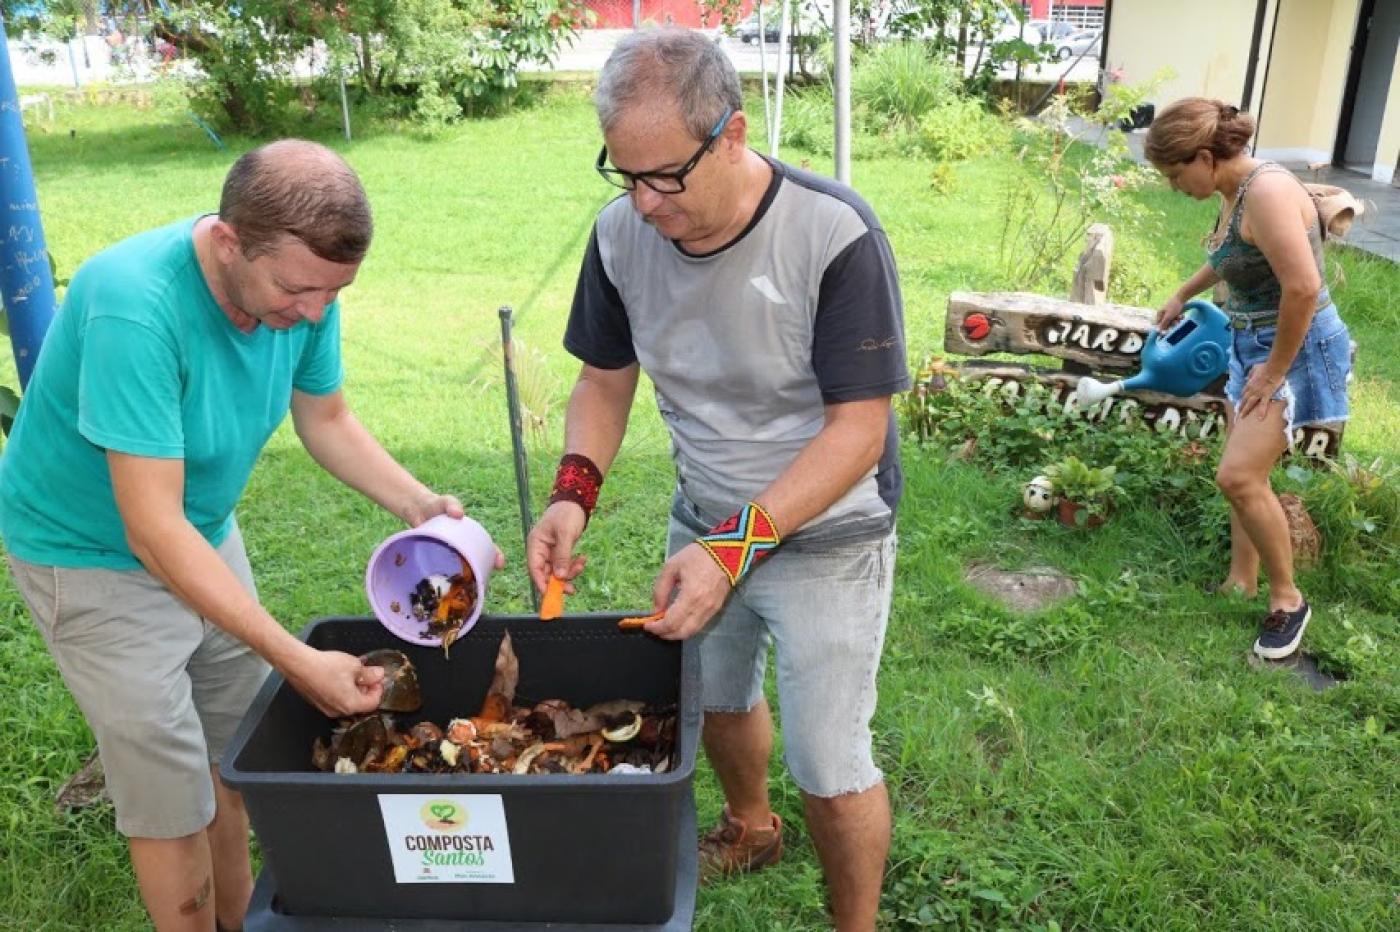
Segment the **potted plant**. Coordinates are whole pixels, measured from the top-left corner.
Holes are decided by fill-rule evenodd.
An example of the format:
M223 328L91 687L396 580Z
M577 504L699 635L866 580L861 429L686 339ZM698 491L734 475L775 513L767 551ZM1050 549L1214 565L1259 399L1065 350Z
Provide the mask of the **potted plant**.
M1097 527L1103 524L1122 490L1116 481L1116 467L1112 465L1101 467L1091 467L1072 455L1047 467L1045 471L1058 496L1056 516L1060 523L1068 527Z

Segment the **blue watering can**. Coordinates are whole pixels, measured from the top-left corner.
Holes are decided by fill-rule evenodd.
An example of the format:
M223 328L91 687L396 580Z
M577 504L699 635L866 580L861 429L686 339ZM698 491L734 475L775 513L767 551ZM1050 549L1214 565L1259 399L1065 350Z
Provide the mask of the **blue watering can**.
M1123 390L1145 390L1185 397L1201 391L1226 371L1232 334L1228 315L1210 301L1197 299L1186 304L1182 315L1170 329L1160 335L1155 329L1149 331L1141 355L1141 371L1130 378L1106 384L1087 377L1080 380L1075 391L1079 406L1089 406Z

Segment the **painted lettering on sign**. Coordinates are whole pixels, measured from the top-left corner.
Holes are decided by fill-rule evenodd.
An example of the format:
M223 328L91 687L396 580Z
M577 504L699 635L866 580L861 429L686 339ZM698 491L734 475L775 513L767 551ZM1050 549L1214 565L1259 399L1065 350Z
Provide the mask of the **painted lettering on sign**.
M1139 355L1144 343L1143 336L1137 332L1120 330L1114 327L1097 325L1082 321L1048 319L1042 328L1039 336L1047 346L1071 346L1090 352L1100 352L1128 357Z
M1039 384L1050 392L1050 409L1083 416L1095 423L1104 423L1112 419L1126 425L1141 424L1144 428L1188 439L1205 439L1225 431L1227 424L1224 398L1190 404L1148 403L1127 395L1114 395L1086 408L1078 405L1072 381L1057 373L1040 377L1028 371L1025 376L1000 374L981 377L982 391L987 396L996 395L1011 403L1020 397L1028 383ZM1289 454L1306 459L1334 458L1341 442L1341 431L1318 426L1303 426L1294 429ZM976 370L968 369L964 374L977 379Z
M1225 414L1223 404L1203 412L1165 404L1145 404L1134 398L1121 395L1111 396L1091 406L1080 407L1072 387L1062 384L1044 383L1051 394L1051 404L1066 414L1078 414L1095 423L1103 423L1113 418L1126 425L1135 421L1164 433L1170 433L1191 439L1205 438L1225 428ZM1023 390L1023 382L1011 378L992 376L983 380L983 392L988 395L998 394L1009 401L1019 397Z

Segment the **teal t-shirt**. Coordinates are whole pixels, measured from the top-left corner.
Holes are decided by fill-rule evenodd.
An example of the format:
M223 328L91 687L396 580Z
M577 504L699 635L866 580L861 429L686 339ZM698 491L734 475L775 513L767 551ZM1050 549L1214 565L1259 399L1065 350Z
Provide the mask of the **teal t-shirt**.
M124 240L86 261L74 275L62 306L48 332L0 462L0 532L9 551L24 561L45 565L134 569L141 565L129 549L112 488L105 451L185 461L185 516L216 547L230 530L234 509L262 447L289 411L293 388L312 395L336 391L342 383L338 302L333 302L318 325L305 321L283 332L260 326L246 334L235 327L214 300L197 262L192 235L195 219L189 219Z

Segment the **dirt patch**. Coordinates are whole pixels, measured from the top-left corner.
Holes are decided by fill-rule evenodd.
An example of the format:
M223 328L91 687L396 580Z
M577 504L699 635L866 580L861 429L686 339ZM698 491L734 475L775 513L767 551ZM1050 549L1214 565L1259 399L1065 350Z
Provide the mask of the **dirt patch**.
M1031 614L1076 595L1078 588L1074 580L1053 568L1033 567L1017 571L1008 571L986 564L972 564L964 571L964 580L973 587L1018 614Z
M1342 680L1320 669L1315 658L1310 655L1300 651L1285 659L1276 661L1268 660L1259 657L1251 650L1247 655L1250 666L1259 669L1283 669L1291 672L1302 680L1315 691L1321 692L1338 684Z

